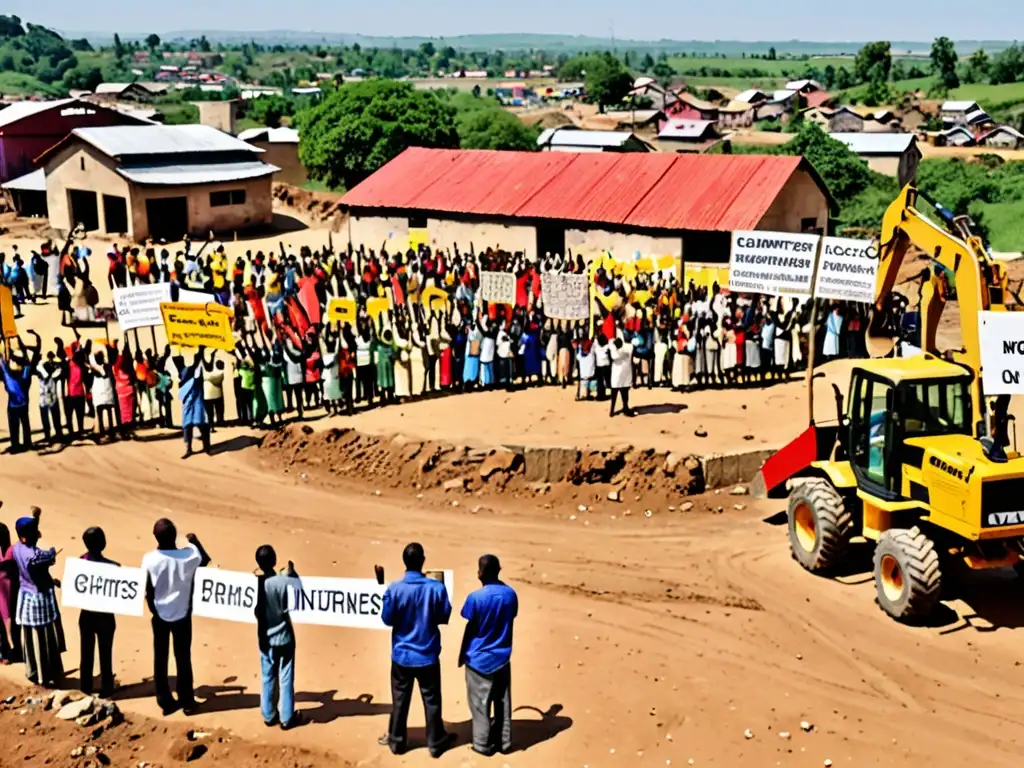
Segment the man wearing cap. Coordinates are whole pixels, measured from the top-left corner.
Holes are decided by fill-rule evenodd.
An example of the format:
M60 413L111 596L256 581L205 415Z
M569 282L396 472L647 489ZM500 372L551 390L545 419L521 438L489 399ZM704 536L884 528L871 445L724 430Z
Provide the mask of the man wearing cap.
M17 604L17 623L22 627L22 643L27 679L40 686L57 686L64 675L61 657L61 644L57 626L59 616L54 589L59 583L50 576L49 569L56 563L56 549L41 550L37 545L41 536L38 516L19 518L16 523L16 531L19 541L13 545L13 557L18 569L20 583Z
M467 596L461 614L467 621L458 664L466 667L467 698L472 718L473 751L489 757L496 752L508 753L511 749L511 676L510 661L512 649L513 624L518 612L518 600L515 591L498 579L501 567L497 556L485 554L478 560L478 578L483 586Z

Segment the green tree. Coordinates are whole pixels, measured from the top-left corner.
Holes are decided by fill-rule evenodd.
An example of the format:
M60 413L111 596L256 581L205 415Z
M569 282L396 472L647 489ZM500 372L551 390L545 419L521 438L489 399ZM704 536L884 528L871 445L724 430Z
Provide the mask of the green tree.
M851 88L855 84L852 76L845 67L840 67L836 74L835 86L839 89L843 90Z
M954 43L947 37L943 36L936 39L933 43L930 54L933 73L937 74L941 82L948 90L959 87L960 83L957 71L958 59Z
M1019 79L1024 79L1024 54L1015 42L993 57L990 66L990 82L995 85L1015 82Z
M159 36L155 33L151 33L146 37L145 41L147 48L154 52L159 46L161 41Z
M427 58L432 58L436 53L436 49L433 43L428 40L420 45L419 49L423 56Z
M891 90L883 73L883 68L881 63L876 63L869 73L869 83L867 92L864 98L864 104L867 106L876 106L887 103L891 100Z
M833 65L829 64L825 66L823 73L823 84L827 90L831 90L836 84L837 73L836 69Z
M639 68L641 72L647 72L651 70L655 65L655 61L649 52L644 54L644 55L640 63Z
M25 31L21 24L21 20L18 16L12 15L0 15L0 38L19 37L24 35Z
M605 107L621 103L632 87L633 79L618 60L607 54L590 57L587 64L586 75L584 82L587 98L590 102L598 104L599 110L603 111Z
M830 137L814 123L805 120L796 136L781 148L784 154L804 156L825 182L837 201L842 202L850 199L864 190L871 183L872 175L866 163L855 154L844 144Z
M113 50L115 58L120 59L124 57L125 53L125 49L119 36L115 31L113 41Z
M475 110L458 116L456 121L462 149L512 150L527 151L536 150L537 130L525 125L513 114L495 105L494 107Z
M854 75L858 83L870 82L876 66L880 65L884 81L888 81L892 63L890 42L886 41L878 41L865 44L856 55L854 63Z
M410 146L452 148L460 144L454 121L454 110L431 92L415 90L411 84L384 80L368 80L344 85L328 95L318 104L297 114L295 121L301 136L300 157L311 177L333 187L345 186L349 189Z
M280 126L283 117L292 117L295 113L295 102L291 99L283 96L273 95L259 97L250 103L249 117L268 127L275 128Z
M104 81L102 72L99 67L94 66L88 67L80 65L71 69L64 73L63 80L64 87L70 90L81 90L94 91L98 85Z
M979 49L971 55L968 61L966 72L966 78L969 83L980 83L985 81L989 74L989 57L984 49Z
M769 60L777 60L777 53L775 47L770 47L768 51L767 58Z

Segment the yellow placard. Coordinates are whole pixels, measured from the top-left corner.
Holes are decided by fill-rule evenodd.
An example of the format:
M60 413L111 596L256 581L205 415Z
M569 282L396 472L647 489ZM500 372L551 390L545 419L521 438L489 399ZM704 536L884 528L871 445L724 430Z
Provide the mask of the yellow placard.
M621 305L621 297L619 293L615 292L605 296L603 293L595 293L597 299L608 311L612 311Z
M232 333L232 313L230 309L216 303L200 304L170 302L160 304L168 344L191 348L202 346L229 351L234 350L234 339Z
M15 318L12 292L8 286L0 286L0 326L4 338L10 338L18 335Z
M354 299L348 298L334 298L329 301L327 309L327 318L329 322L347 323L354 324L356 321L356 304Z
M691 280L696 287L704 287L710 292L716 281L721 289L728 286L729 267L695 264L686 264L684 268L683 288L688 289Z
M642 307L653 302L653 296L649 290L640 290L632 292L630 304L638 304Z
M662 270L674 268L676 263L676 257L670 254L658 257L656 262L658 270Z
M421 303L430 310L438 309L443 311L448 307L449 301L448 293L442 289L433 286L423 289L421 295Z
M425 228L410 228L409 233L409 248L417 252L420 246L429 243L429 231Z
M371 317L376 318L385 313L389 310L390 305L387 298L368 298L366 302L366 308L367 312Z
M654 271L654 264L652 259L648 257L643 257L635 261L634 265L637 272L649 273Z

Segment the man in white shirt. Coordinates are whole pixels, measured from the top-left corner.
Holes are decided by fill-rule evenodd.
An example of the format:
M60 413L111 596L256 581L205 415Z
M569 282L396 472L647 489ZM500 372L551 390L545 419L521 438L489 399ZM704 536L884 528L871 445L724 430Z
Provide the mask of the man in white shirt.
M191 601L193 581L197 569L209 564L210 558L194 533L186 534L189 546L178 549L176 543L177 530L170 520L162 519L155 524L153 533L157 543L157 549L143 556L142 567L147 572L147 602L151 611L154 642L154 680L157 702L166 716L180 707L188 715L198 708L194 698L191 656L192 628L192 608ZM172 637L177 674L176 681L177 702L172 696L168 680L169 650Z
M616 397L621 398L624 415L631 418L634 414L629 405L629 392L633 383L633 368L632 364L633 350L633 345L617 337L610 345L611 369L611 399L610 416L615 416Z

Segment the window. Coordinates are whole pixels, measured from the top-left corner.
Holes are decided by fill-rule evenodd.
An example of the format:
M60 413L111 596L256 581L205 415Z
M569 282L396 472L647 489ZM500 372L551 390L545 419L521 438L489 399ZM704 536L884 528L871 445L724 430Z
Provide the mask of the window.
M85 160L84 156L80 158L80 169L85 172Z
M210 207L219 207L244 204L246 200L246 191L243 189L225 190L210 193Z
M851 451L854 465L860 469L868 480L887 487L886 469L891 448L888 444L889 420L888 415L893 406L893 390L890 384L863 377L857 383L853 400L850 407Z
M904 425L904 435L910 437L925 435L950 434L970 434L969 415L969 396L964 381L948 381L946 382L925 382L906 385L903 390L904 405L900 410Z
M412 229L424 229L428 227L427 216L412 216L408 218L408 226Z
M806 217L801 219L801 233L815 233L819 231L816 217Z

